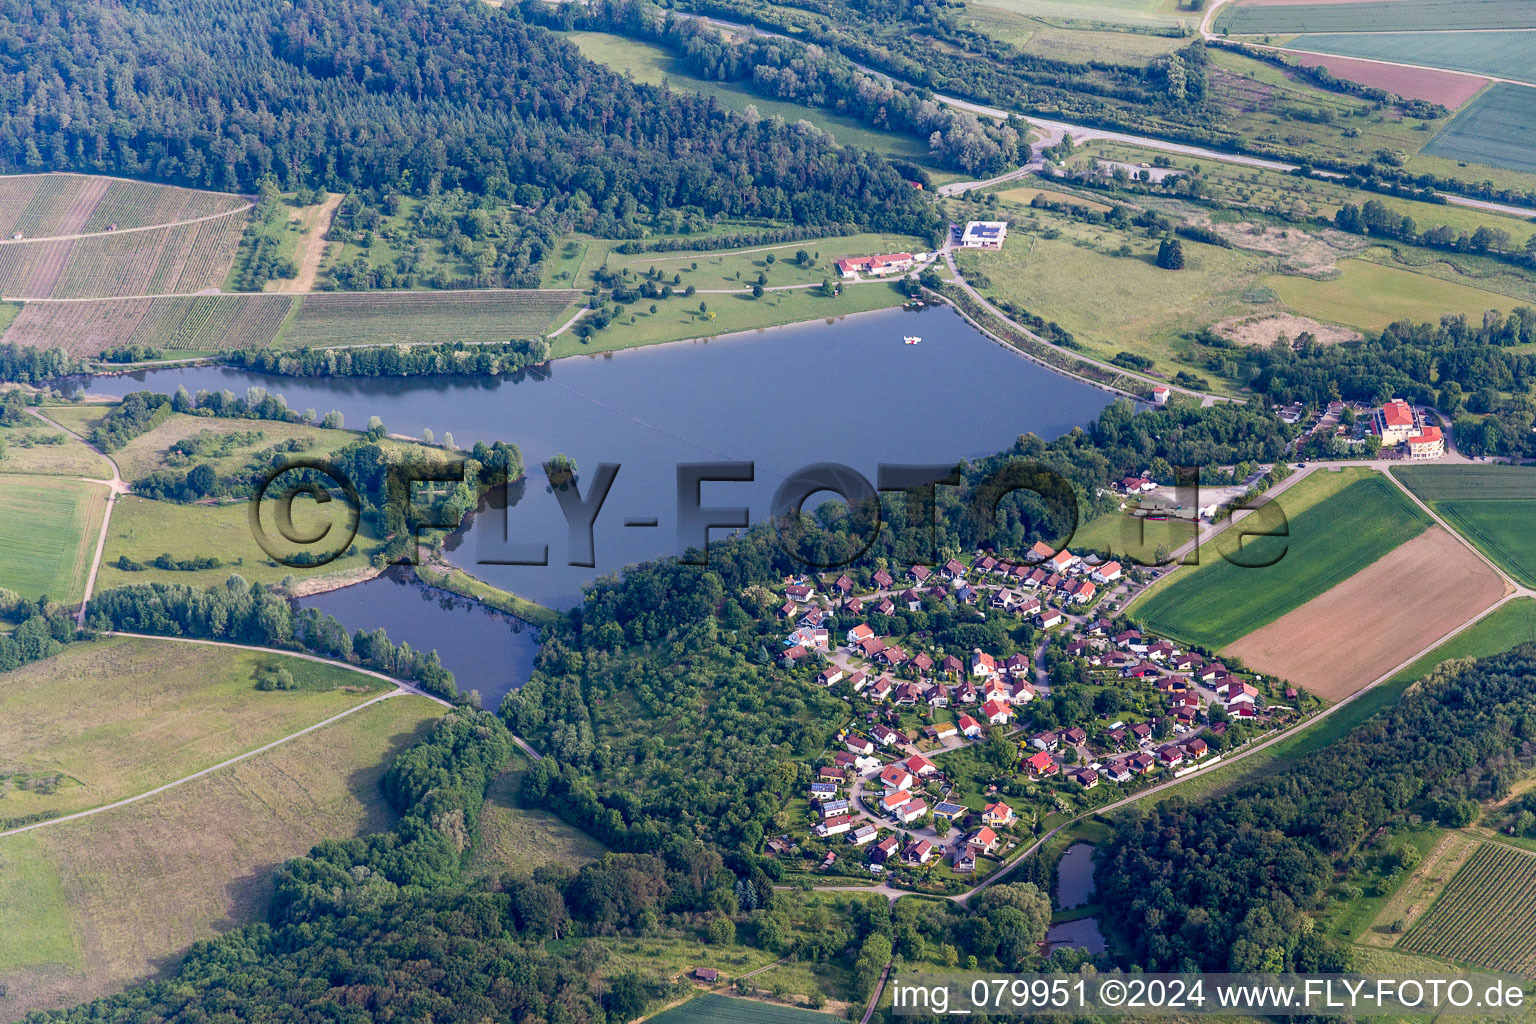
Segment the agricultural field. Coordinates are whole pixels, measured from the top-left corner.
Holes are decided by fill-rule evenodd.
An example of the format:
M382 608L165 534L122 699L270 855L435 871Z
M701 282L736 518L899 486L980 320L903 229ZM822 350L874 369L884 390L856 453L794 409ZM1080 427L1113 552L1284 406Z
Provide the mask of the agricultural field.
M1110 205L1082 196L1056 190L1031 187L1008 188L997 193L1001 201L1028 206L1038 196L1044 201L1067 204L1106 213L1113 209Z
M520 787L529 763L520 753L505 772L491 784L482 810L480 840L475 848L468 871L475 876L497 877L504 873L524 875L545 864L562 864L575 868L608 852L602 844L544 809L525 805L520 796Z
M0 586L32 599L44 596L63 603L77 602L82 596L107 499L106 486L75 479L40 476L6 476L0 490Z
M18 232L27 238L131 229L238 211L249 204L243 196L112 178L63 173L0 175L0 238L9 239Z
M133 232L92 235L75 239L0 244L0 294L25 298L57 298L74 299L195 292L218 287L228 273L246 219L237 213L195 223Z
M1529 896L1536 888L1536 855L1493 843L1484 843L1455 875L1431 907L1397 944L1402 950L1421 953L1464 964L1527 975L1536 975L1536 904Z
M1336 475L1320 469L1268 502L1285 514L1283 525L1274 512L1253 512L1203 548L1200 566L1177 570L1131 607L1130 613L1156 632L1215 648L1224 647L1318 597L1424 531L1431 521L1387 480L1374 473ZM1246 568L1221 557L1213 547L1225 554L1263 568ZM1264 536L1283 527L1289 532L1279 536Z
M651 1018L652 1024L824 1024L837 1019L828 1014L796 1008L713 994L703 994L682 1005Z
M1383 3L1239 3L1226 6L1215 19L1215 31L1241 34L1344 33L1350 32L1415 31L1536 28L1536 11L1527 0L1393 0Z
M1400 108L1365 103L1358 97L1322 89L1299 77L1295 72L1234 52L1214 48L1209 51L1211 89L1226 124L1254 143L1280 146L1327 158L1347 161L1368 159L1380 148L1411 154L1418 152L1434 129L1445 122L1406 117ZM1343 36L1339 38L1376 38Z
M1536 586L1536 538L1529 525L1536 521L1536 469L1521 467L1480 466L1438 466L1396 468L1393 473L1413 492L1516 580L1528 586Z
M1490 164L1521 172L1536 172L1536 97L1536 88L1505 83L1496 83L1462 111L1425 146L1424 154L1455 160Z
M382 701L324 728L140 802L0 840L0 944L0 971L8 984L7 1019L34 1010L72 1005L157 975L175 964L191 943L264 918L272 890L272 869L323 839L351 837L386 830L396 821L379 788L381 773L394 756L419 740L444 709L423 697L404 696Z
M35 420L12 426L0 424L0 474L16 474L89 478L107 480L111 479L111 470L107 462L79 441L54 426Z
M1505 652L1523 643L1536 641L1536 598L1517 598L1506 603L1393 676L1391 682L1412 682L1426 677L1442 662L1453 659L1485 657Z
M1470 75L1418 67L1408 67L1354 58L1289 50L1288 55L1304 66L1325 68L1335 75L1364 85L1382 89L1401 97L1439 104L1454 112L1488 84L1487 79Z
M1324 699L1334 701L1350 695L1401 664L1404 653L1424 649L1497 601L1505 592L1505 583L1472 551L1445 529L1435 526L1399 546L1314 599L1249 634L1225 649L1252 669L1287 680ZM1390 603L1375 600L1383 593L1395 595Z
M1180 9L1179 0L987 0L970 6L980 10L991 9L1045 24L1076 27L1124 25L1142 29L1176 29L1181 20L1192 25L1199 17L1192 12Z
M1299 35L1285 43L1288 49L1396 62L1536 83L1536 54L1524 32L1432 32L1324 33ZM1481 163L1493 162L1482 158Z
M278 344L287 348L348 345L437 344L446 342L497 343L542 335L563 321L562 315L580 296L576 291L544 291L490 290L466 292L391 292L325 293L302 296L299 307L279 336Z
M1461 313L1477 320L1489 309L1509 310L1523 303L1510 296L1417 273L1412 270L1353 258L1340 263L1338 275L1328 280L1289 275L1267 276L1262 283L1274 291L1286 306L1306 316L1377 332L1396 320L1437 323L1445 313Z
M0 767L0 827L74 812L140 794L301 730L389 690L387 684L364 674L299 658L167 641L110 638L71 646L60 655L0 675L0 745L7 753ZM281 668L289 671L298 689L260 692L254 686L263 674Z
M27 302L0 341L41 348L62 347L77 357L94 356L116 347L147 346L170 352L191 354L268 346L275 337L294 306L294 297L253 295L163 297L67 302Z

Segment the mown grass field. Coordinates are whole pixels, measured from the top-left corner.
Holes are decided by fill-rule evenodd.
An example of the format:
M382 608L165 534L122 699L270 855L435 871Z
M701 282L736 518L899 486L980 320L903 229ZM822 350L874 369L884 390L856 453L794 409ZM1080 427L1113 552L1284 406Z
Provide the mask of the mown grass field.
M1070 546L1074 548L1093 549L1128 557L1141 564L1154 564L1159 547L1169 553L1191 540L1195 535L1193 522L1173 520L1151 521L1119 512L1110 512L1096 518L1081 526L1071 539Z
M0 490L0 586L31 599L44 596L66 603L78 601L83 592L106 503L107 487L74 479L39 476L6 476Z
M1234 4L1222 9L1213 28L1235 34L1260 34L1321 33L1395 30L1407 32L1446 29L1507 29L1536 28L1536 10L1525 0L1395 0L1387 10L1364 3Z
M364 523L346 554L319 568L296 568L271 561L254 537L248 518L248 505L244 502L215 505L193 505L156 501L126 494L116 502L97 584L103 588L155 582L174 583L200 587L222 582L235 573L252 582L275 583L290 575L299 578L357 570L369 565L368 551L380 542ZM296 529L314 534L327 523L339 531L347 520L339 510L333 519L324 514L339 505L335 501L322 508L306 501L293 504ZM164 553L178 560L217 556L224 563L218 568L185 571L157 569L147 564ZM264 508L263 521L268 537L278 544L284 543ZM124 571L115 564L121 556L148 566L140 571Z
M1095 23L1167 27L1176 26L1180 15L1177 0L987 0L976 7L991 8L1050 24Z
M28 422L13 426L0 425L0 449L4 449L0 461L0 474L19 474L91 478L106 480L111 478L110 466L104 460L80 442L51 425L29 418ZM44 438L52 439L62 435L63 441L57 444L43 443Z
M1131 614L1159 633L1218 648L1229 644L1321 594L1426 529L1431 521L1388 481L1375 475L1359 478L1295 515L1292 510L1308 501L1307 490L1335 488L1323 470L1280 494L1274 502L1285 515L1288 537L1253 536L1238 551L1236 535L1215 545L1224 553L1251 563L1274 562L1262 568L1244 568L1206 548L1200 566L1179 570L1132 607ZM1281 528L1273 513L1257 513L1227 531L1260 533Z
M1157 241L1107 225L1086 224L1026 206L1017 208L1007 246L997 251L968 250L957 254L957 267L969 279L979 272L983 279L970 282L989 298L1012 303L1070 330L1085 352L1106 360L1125 350L1153 360L1157 368L1169 374L1188 367L1177 359L1190 345L1181 335L1253 307L1243 301L1243 293L1269 271L1273 260L1240 250L1185 241L1186 269L1175 273L1155 266ZM1093 282L1095 302L1083 302L1083 282Z
M1485 93L1477 97L1424 147L1425 154L1453 160L1492 164L1517 171L1536 173L1536 88L1496 82ZM1527 39L1526 56L1530 58L1529 34L1517 35L1511 37ZM1536 59L1532 59L1531 78L1536 80Z
M1299 35L1285 45L1290 49L1375 59L1460 71L1536 83L1536 57L1527 35L1516 32L1399 32L1357 33L1323 33ZM1482 163L1495 162L1485 158L1473 158Z
M36 815L64 814L142 793L315 724L389 689L388 685L367 675L298 658L166 641L112 638L70 646L59 656L0 675L0 800L0 823ZM288 670L298 687L295 691L257 691L254 686L261 672L278 667Z
M526 875L544 864L562 864L575 868L608 852L603 844L564 822L549 811L525 805L519 795L522 778L528 767L527 759L520 754L515 756L507 770L492 783L482 810L480 843L475 848L468 870L472 875L494 877L507 873Z
M1536 976L1536 902L1529 897L1536 888L1536 855L1487 842L1463 865L1423 918L1397 943L1402 949L1485 968Z
M212 465L221 477L241 469L255 457L281 443L296 440L310 441L309 454L334 452L360 439L360 435L352 431L278 421L195 416L176 413L155 428L134 438L112 455L125 479L134 481L168 465L166 459L173 444L200 436L259 435L251 440L231 440L229 447L199 453L195 461ZM319 409L321 416L328 410Z
M323 839L348 837L389 828L395 819L382 797L378 780L392 757L417 741L444 709L423 697L395 697L265 753L135 804L0 839L0 920L17 926L0 930L0 968L9 989L4 1012L9 1019L32 1010L74 1005L170 969L191 943L265 917L273 868Z
M767 277L766 287L806 284L818 285L824 279L838 280L835 261L843 257L901 252L914 253L928 250L927 240L915 236L877 233L863 233L802 241L709 252L607 253L606 264L609 270L626 269L639 276L655 267L670 284L675 275L680 281L671 285L678 289L691 285L698 289L748 288L762 275ZM813 258L804 268L795 262L796 253L803 250ZM596 258L588 260L587 272L600 265ZM580 286L590 285L590 280L577 280ZM642 300L636 305L644 306L648 300Z
M1530 526L1536 522L1536 468L1492 466L1429 466L1394 469L1394 475L1499 566L1526 586L1536 586L1536 536Z
M1328 281L1280 274L1265 278L1263 283L1276 292L1285 305L1300 314L1376 332L1398 319L1435 323L1446 313L1461 313L1479 319L1486 309L1509 310L1523 303L1509 296L1363 260L1346 260L1340 264L1338 276Z

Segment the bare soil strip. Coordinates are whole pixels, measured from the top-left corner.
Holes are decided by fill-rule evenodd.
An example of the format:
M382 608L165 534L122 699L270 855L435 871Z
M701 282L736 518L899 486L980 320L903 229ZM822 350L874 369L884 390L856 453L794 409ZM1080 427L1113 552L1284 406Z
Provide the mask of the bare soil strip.
M105 178L89 178L77 194L56 229L55 234L67 235L81 231L90 218L96 207L109 188L111 181Z
M1404 544L1334 588L1229 646L1226 650L1257 671L1285 679L1328 701L1351 695L1398 664L1404 651L1423 650L1504 596L1506 585L1479 556L1438 525Z
M326 237L331 227L334 215L343 197L341 193L329 194L326 200L315 209L302 211L302 221L307 230L307 234L302 235L298 244L298 274L292 279L279 281L274 290L288 292L307 292L313 290L316 277L326 251Z

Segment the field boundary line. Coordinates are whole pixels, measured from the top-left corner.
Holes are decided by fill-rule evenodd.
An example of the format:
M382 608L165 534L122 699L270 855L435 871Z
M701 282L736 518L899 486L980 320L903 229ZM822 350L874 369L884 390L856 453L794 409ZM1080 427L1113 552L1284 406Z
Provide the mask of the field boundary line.
M1536 593L1518 583L1469 539L1445 520L1392 472L1389 468L1384 474L1408 497L1410 501L1423 510L1437 525L1446 530L1494 571L1504 583L1508 592L1505 596L1536 596Z

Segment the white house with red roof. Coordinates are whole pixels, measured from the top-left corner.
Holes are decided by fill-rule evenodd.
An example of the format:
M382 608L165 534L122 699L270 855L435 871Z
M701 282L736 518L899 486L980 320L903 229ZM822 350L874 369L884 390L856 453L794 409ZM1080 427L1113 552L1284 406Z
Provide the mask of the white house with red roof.
M1423 426L1422 433L1407 439L1406 443L1409 453L1410 459L1417 460L1434 459L1442 457L1445 453L1445 441L1440 427L1432 425Z
M837 260L835 265L841 277L851 279L862 273L874 276L884 276L894 273L901 273L911 269L916 262L913 253L894 253L890 254L846 258Z
M992 655L977 648L973 652L970 664L971 675L978 677L988 677L997 675L997 668L995 660Z
M892 813L909 802L912 798L910 791L904 789L884 795L879 801L881 809L887 813Z
M895 817L904 824L909 824L927 814L929 809L925 801L921 799L913 799L903 805L895 811Z
M881 772L879 777L882 785L889 794L909 789L916 781L903 765L897 763L886 766Z
M993 700L989 700L983 705L982 710L983 715L990 724L999 725L1005 725L1010 722L1014 714L1013 710L1008 704Z
M1122 565L1117 561L1108 561L1094 569L1090 578L1101 584L1115 581L1122 576Z
M1251 684L1237 679L1233 679L1220 687L1217 692L1226 708L1231 709L1240 704L1245 704L1252 708L1258 695L1258 690Z
M968 714L962 714L958 720L958 725L962 734L968 738L976 738L980 736L983 728L980 722Z
M817 835L823 838L848 832L854 819L851 815L844 814L825 819L813 828Z
M908 771L919 777L926 777L936 773L938 769L936 764L921 754L914 754L902 763Z
M856 646L867 640L875 638L875 631L866 623L862 623L846 631L846 644L850 647Z
M982 821L988 825L999 827L1007 827L1012 825L1016 819L1016 815L1012 808L1004 802L999 801L985 805L982 814Z

